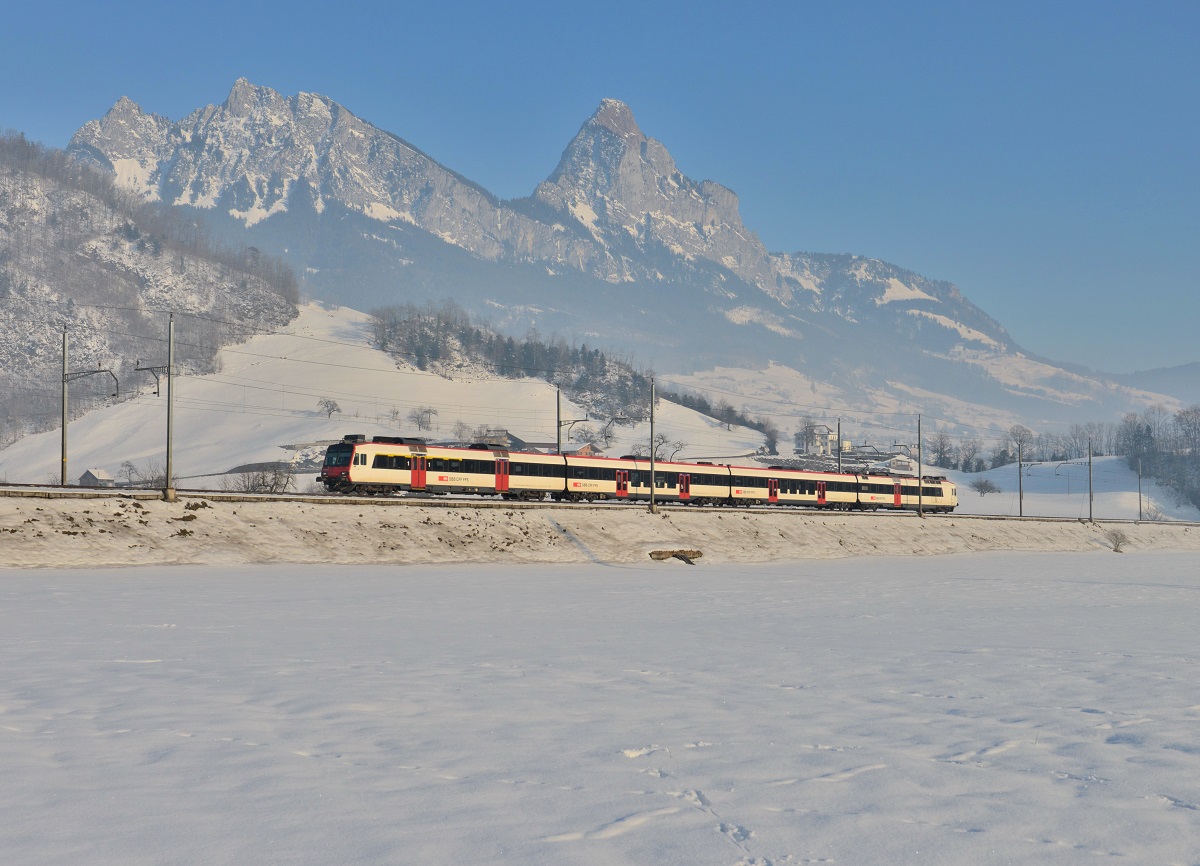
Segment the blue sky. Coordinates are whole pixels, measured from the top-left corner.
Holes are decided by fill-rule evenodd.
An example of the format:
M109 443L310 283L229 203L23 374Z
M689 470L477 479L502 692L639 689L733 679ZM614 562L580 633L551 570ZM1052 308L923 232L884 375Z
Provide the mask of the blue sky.
M610 0L604 3L409 3L9 4L0 61L0 126L61 147L79 125L102 115L122 94L172 120L225 97L238 76L292 95L300 90L323 93L503 197L525 196L552 171L569 139L605 96L628 102L644 132L664 142L685 175L719 181L739 194L743 219L773 251L848 252L877 257L957 285L1033 353L1117 372L1200 361L1200 281L1196 261L1200 229L1200 2L932 3L643 3Z

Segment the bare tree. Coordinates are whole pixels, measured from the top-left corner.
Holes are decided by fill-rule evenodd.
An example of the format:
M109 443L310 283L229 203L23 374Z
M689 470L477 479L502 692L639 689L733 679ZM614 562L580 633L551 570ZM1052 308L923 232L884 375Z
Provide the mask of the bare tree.
M294 489L294 475L291 467L285 464L276 465L227 475L221 478L220 483L221 489L228 492L261 493L285 493Z
M656 461L665 459L663 451L667 445L669 438L666 433L660 432L654 436L652 443L653 453Z
M970 472L975 471L975 462L978 457L982 446L979 440L975 438L963 439L958 448L961 469L965 472Z
M1008 437L1012 445L1012 449L1015 453L1019 448L1023 458L1030 453L1030 449L1035 439L1034 433L1030 429L1019 424L1011 426L1008 432Z
M726 400L721 399L714 409L714 415L727 430L731 430L737 420L737 411Z
M795 434L794 439L795 450L801 453L808 454L816 442L817 434L817 424L814 418L809 415L804 415L800 420L800 424Z
M574 427L570 432L570 440L581 443L594 443L600 438L598 432L593 426L586 424L582 424Z
M988 493L1001 492L1001 488L989 479L985 478L979 478L974 480L970 483L969 487L977 492L982 497Z
M1065 459L1073 459L1085 456L1091 436L1086 426L1078 424L1071 424L1064 439Z
M337 402L333 399L328 397L322 397L317 402L318 408L327 415L327 418L331 418L332 414L336 413L340 413L341 409Z
M930 462L937 467L951 468L953 464L954 440L946 431L937 431L926 442L930 457Z
M140 472L134 463L127 460L122 463L121 474L124 475L128 484L132 485L140 481L141 477Z
M438 410L430 406L418 406L409 411L406 418L409 422L416 426L418 430L424 431L432 428L432 418L438 415Z
M1160 404L1154 404L1143 411L1142 416L1151 440L1156 446L1159 451L1169 450L1170 429L1172 420L1171 412L1164 406Z
M1129 542L1127 534L1121 529L1113 528L1105 531L1105 537L1111 545L1113 552L1118 553L1123 552L1122 547Z
M1181 410L1175 414L1175 427L1180 451L1184 454L1189 454L1194 457L1200 457L1200 403Z

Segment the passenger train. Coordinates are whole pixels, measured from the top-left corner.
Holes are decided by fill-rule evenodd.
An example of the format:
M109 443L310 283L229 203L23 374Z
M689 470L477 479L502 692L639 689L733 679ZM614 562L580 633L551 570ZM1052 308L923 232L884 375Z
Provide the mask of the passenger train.
M319 480L332 493L376 495L409 492L495 496L518 500L594 501L598 500L645 501L650 499L651 470L648 458L631 456L617 458L518 452L495 446L446 447L430 445L420 438L350 435L328 447ZM658 501L702 505L789 505L841 510L900 509L950 513L957 505L956 485L943 477L806 471L779 467L757 468L700 462L654 462L654 498Z

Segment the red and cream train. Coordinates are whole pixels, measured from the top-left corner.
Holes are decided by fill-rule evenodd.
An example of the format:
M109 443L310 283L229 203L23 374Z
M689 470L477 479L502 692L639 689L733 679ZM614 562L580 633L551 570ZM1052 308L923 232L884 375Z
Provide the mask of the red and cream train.
M498 496L510 499L588 501L602 500L645 501L650 499L650 464L647 458L627 457L616 458L517 452L484 444L461 448L427 445L423 440L397 437L350 435L328 447L319 480L329 492L366 495L412 492ZM708 463L655 462L654 495L657 501L707 505L791 505L844 510L902 509L950 513L957 505L956 485L943 477L870 474L805 471L779 467L757 468Z

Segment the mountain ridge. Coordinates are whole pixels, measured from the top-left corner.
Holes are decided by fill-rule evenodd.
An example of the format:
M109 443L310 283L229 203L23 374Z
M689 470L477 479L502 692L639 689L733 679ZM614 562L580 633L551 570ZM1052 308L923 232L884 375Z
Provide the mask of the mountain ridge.
M503 201L400 138L358 118L330 98L302 92L291 98L239 78L224 103L198 109L168 128L123 97L104 118L84 124L68 151L112 171L126 187L194 211L221 233L289 258L314 295L364 308L447 296L514 329L535 326L651 353L644 361L671 366L780 363L839 384L848 403L874 408L913 404L914 394L965 417L976 407L992 407L1033 424L1061 422L1081 412L1110 413L1155 399L1099 375L1091 377L1028 356L996 320L974 304L955 286L867 256L769 251L740 217L736 193L714 181L690 179L678 168L665 145L643 132L628 104L605 98L572 138L554 170L525 198Z

